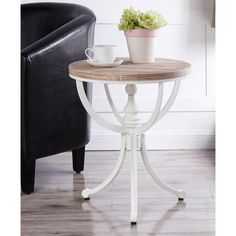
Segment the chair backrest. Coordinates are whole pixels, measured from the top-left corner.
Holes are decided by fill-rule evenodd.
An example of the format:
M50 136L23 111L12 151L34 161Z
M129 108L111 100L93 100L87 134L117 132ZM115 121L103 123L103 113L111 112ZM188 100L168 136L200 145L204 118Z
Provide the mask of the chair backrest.
M36 41L42 38L65 24L70 21L74 19L82 14L93 14L88 8L78 5L74 4L60 3L32 3L30 4L25 4L21 5L21 49L23 49L31 44Z

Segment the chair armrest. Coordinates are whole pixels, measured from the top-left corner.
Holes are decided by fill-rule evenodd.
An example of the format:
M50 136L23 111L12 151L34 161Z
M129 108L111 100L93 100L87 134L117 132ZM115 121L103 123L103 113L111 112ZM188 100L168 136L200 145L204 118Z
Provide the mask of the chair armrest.
M76 49L73 47L79 47L81 52L85 50L87 46L93 42L90 42L93 37L89 37L89 35L93 34L94 29L94 25L96 20L95 16L87 15L82 15L64 25L41 39L37 41L25 48L21 52L21 56L24 57L26 62L45 63L60 63L60 58L64 57L61 62L61 63L65 63L65 59L68 54L71 59L71 53ZM78 40L79 37L82 40Z

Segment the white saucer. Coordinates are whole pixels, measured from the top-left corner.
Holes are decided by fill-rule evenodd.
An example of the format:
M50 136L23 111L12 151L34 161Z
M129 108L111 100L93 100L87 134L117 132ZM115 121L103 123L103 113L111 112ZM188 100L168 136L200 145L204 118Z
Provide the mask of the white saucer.
M124 60L123 60L119 58L117 58L114 62L110 63L101 63L88 59L87 62L89 64L92 66L97 67L114 67L118 66L122 64Z

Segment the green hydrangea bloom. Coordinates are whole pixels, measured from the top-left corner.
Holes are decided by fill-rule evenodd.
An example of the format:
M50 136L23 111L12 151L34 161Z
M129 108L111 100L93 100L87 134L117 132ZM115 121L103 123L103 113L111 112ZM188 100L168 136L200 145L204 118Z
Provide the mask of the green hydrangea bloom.
M122 17L118 26L119 30L128 31L126 30L139 29L158 29L166 25L167 25L167 23L163 16L157 12L152 11L142 12L131 7L130 8L124 9L122 16Z

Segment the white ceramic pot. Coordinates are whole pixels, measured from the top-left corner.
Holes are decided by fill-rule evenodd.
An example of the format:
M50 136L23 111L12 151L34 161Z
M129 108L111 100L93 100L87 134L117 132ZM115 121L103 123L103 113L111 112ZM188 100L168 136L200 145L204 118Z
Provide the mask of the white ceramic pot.
M127 31L123 32L125 33L128 49L131 61L134 63L150 63L155 62L155 45L157 33L157 30L136 29L136 30Z

